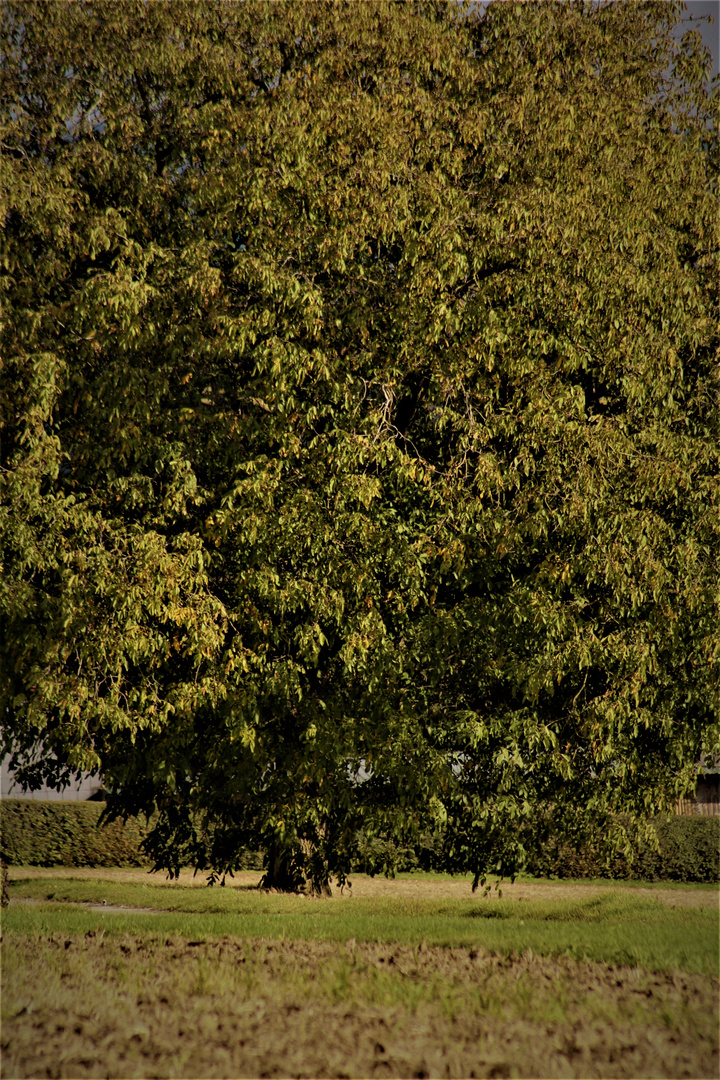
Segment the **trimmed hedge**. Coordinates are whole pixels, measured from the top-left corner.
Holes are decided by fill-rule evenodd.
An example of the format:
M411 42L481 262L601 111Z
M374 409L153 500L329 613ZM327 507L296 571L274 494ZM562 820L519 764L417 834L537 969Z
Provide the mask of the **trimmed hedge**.
M152 867L152 862L140 848L148 830L148 826L136 818L99 825L99 820L106 803L92 801L68 802L3 799L0 803L0 856L10 865L66 866L71 867ZM241 869L263 870L263 853L246 851L242 854Z
M526 872L536 876L568 878L592 878L637 879L657 882L662 881L720 883L720 817L688 816L674 816L656 821L659 851L655 851L649 844L641 844L631 865L623 856L616 856L608 868L598 845L588 842L576 848L567 844L549 843L528 864Z
M4 799L0 805L0 855L11 865L114 867L147 867L151 864L139 847L148 830L136 818L123 823L118 821L99 826L98 821L106 804L98 802L58 802L15 799Z
M720 817L675 816L657 821L659 852L646 843L640 847L632 864L623 856L616 856L608 866L600 843L588 838L573 845L545 836L540 843L535 832L542 834L542 830L529 830L527 841L532 852L524 871L531 876L581 879L585 878L716 883L720 882ZM443 850L443 833L439 830L425 836L416 849L397 846L392 839L367 839L361 836L360 857L354 869L358 872L381 873L391 864L396 871L431 870L442 871L448 869Z
M148 828L137 819L98 826L104 803L92 802L70 803L9 799L0 802L0 856L10 865L117 867L121 866L150 867L150 862L140 848ZM720 883L720 817L677 816L658 822L659 853L647 845L641 847L632 866L622 857L617 857L608 869L597 846L589 842L576 848L548 841L526 868L527 873L543 877L637 879L656 881ZM417 850L396 847L392 840L360 840L360 855L354 872L382 873L392 863L397 871L444 870L442 833L428 834ZM262 870L262 852L243 852L242 868L252 870Z

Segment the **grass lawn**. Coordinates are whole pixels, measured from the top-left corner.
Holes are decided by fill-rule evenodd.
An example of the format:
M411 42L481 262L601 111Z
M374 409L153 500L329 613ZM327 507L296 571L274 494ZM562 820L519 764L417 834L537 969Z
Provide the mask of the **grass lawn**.
M718 1076L718 894L715 888L648 888L642 885L521 881L487 896L471 893L468 881L433 875L404 875L394 881L354 878L353 888L324 901L257 892L258 874L242 874L225 888L201 889L202 878L168 882L140 871L58 871L15 868L11 871L11 906L3 912L2 1072L5 1077L398 1076Z

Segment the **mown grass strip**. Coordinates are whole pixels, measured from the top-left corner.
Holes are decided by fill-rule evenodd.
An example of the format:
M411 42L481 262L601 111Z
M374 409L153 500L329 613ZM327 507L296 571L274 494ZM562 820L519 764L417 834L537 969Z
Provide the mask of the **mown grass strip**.
M341 896L337 889L333 899L317 901L300 896L271 894L247 885L209 888L169 883L156 877L138 881L117 881L98 875L97 878L77 877L15 877L10 884L11 897L20 897L160 908L169 911L219 913L305 910L308 905L318 904L329 917L339 917L350 908L415 914L434 913L441 914L461 912L495 918L522 918L531 910L535 918L593 920L656 913L664 906L652 896L634 894L631 890L604 889L591 895L583 894L540 899L515 899L509 896L500 897L494 889L486 898L481 892L436 896L405 890L401 887L391 893L355 897L349 891Z
M2 914L4 932L35 936L61 932L73 936L103 929L107 934L173 935L200 940L225 936L282 939L376 942L476 947L497 955L533 953L551 957L566 956L659 971L679 970L717 976L719 959L717 915L710 911L678 911L647 900L628 903L611 895L605 904L589 901L563 905L527 902L483 907L478 903L399 904L377 899L335 904L256 894L226 899L237 904L234 910L182 910L189 899L173 889L172 902L177 908L156 913L137 910L131 913L88 909L54 900L31 906L14 903Z

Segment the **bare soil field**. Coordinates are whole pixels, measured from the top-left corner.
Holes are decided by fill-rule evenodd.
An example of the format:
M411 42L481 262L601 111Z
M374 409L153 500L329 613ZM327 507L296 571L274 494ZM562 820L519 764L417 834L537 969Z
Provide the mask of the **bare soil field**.
M466 949L300 941L238 940L204 941L109 938L99 932L78 939L55 934L44 940L19 937L4 942L3 983L2 1076L17 1077L717 1077L718 1073L718 981L687 974L652 974L639 969L529 955L501 958Z

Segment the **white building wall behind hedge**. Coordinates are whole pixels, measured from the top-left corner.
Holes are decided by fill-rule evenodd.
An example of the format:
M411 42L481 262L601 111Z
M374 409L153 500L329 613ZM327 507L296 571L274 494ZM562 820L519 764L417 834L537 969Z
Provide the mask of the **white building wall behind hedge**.
M15 784L13 774L9 767L9 759L5 758L0 765L0 797L5 798L16 798L40 801L61 801L66 802L85 801L102 788L102 781L97 776L93 777L85 774L79 782L75 782L62 791L58 791L44 786L36 792L23 792L22 788Z

